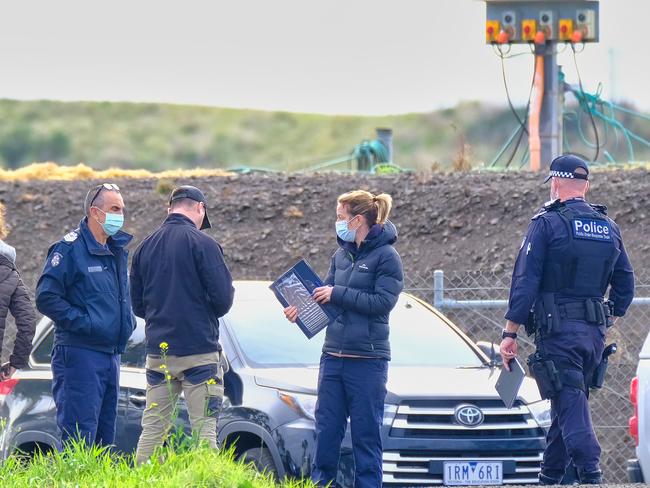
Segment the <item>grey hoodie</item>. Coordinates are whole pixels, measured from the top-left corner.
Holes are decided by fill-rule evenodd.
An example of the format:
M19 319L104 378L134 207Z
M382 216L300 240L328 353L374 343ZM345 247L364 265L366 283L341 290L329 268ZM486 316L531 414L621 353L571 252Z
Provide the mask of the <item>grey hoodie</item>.
M16 252L15 248L0 240L0 254L6 256L14 265L16 261Z

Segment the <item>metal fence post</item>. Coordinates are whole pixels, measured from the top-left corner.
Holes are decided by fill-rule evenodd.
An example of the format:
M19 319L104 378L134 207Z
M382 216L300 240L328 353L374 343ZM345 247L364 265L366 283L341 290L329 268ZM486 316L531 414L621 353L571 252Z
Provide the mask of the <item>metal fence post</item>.
M433 285L434 297L433 304L435 308L439 309L443 308L444 304L444 270L435 270L433 274Z

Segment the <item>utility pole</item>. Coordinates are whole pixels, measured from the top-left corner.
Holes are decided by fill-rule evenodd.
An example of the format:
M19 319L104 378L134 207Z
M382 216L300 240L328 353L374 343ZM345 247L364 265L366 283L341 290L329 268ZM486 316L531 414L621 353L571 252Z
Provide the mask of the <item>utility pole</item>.
M557 41L546 42L546 52L544 56L544 87L541 112L540 116L539 135L541 147L540 161L542 166L550 164L552 160L563 152L563 120L564 92L560 84L560 67L557 63Z

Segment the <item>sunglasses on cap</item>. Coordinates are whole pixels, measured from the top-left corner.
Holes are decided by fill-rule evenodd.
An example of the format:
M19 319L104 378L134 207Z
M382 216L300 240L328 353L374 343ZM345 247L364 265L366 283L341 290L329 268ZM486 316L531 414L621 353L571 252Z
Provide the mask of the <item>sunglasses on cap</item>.
M102 190L106 190L120 192L120 189L118 185L110 183L104 183L102 184L97 186L93 197L89 202L88 207L91 207L98 196Z

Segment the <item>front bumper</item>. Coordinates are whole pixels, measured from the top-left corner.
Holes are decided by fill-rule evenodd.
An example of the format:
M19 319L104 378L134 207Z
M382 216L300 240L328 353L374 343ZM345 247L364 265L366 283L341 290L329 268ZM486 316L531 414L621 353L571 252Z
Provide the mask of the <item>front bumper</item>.
M627 461L627 469L628 481L632 483L645 483L644 478L642 470L638 459L632 459Z
M503 484L537 484L544 447L543 439L533 439L521 442L502 439L495 442L482 442L478 439L459 442L447 442L448 447L429 443L429 445L418 445L409 439L402 442L389 441L385 446L383 456L383 476L384 486L431 486L443 484L443 461L490 460L503 462L504 475Z
M537 484L545 445L545 432L535 420L526 405L520 402L511 409L504 409L501 400L491 399L471 399L466 401L454 399L409 399L401 401L393 422L384 424L383 441L383 482L385 487L428 486L442 485L444 481L443 465L445 461L502 461L503 483L515 485L526 484ZM465 402L483 412L484 420L478 425L470 427L461 424L456 418L455 410Z

